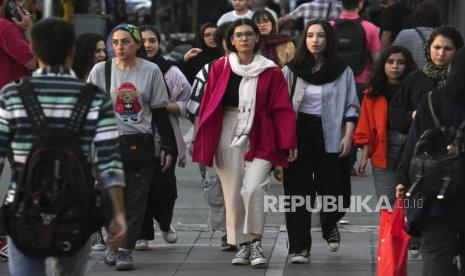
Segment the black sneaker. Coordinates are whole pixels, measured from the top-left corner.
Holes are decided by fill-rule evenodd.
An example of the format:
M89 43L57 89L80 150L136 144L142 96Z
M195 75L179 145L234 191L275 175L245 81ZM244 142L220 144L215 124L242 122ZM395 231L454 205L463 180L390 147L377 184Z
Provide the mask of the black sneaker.
M106 247L104 240L103 234L101 230L101 229L95 233L94 240L93 240L91 249L94 251L103 251L107 248Z
M410 244L408 250L409 254L411 258L417 258L419 257L421 252L421 243L419 238L412 238L410 242Z
M233 258L231 263L234 265L246 265L250 263L250 255L251 251L250 244L248 243L244 243L240 245L240 249L238 253Z
M133 270L133 263L132 252L129 250L120 250L116 260L116 267L115 265L116 270L122 271Z
M340 240L341 240L337 225L335 225L335 227L330 231L328 239L326 240L328 248L331 252L335 252L338 251L340 244Z
M261 242L260 240L256 240L250 243L250 262L253 268L263 268L267 266L268 261L264 256L263 251L261 246Z
M227 235L223 235L221 239L221 250L227 252L233 252L238 250L236 246L227 243Z
M108 248L107 249L105 252L104 259L104 263L110 266L115 266L117 257L118 257L118 251L110 250L112 249Z

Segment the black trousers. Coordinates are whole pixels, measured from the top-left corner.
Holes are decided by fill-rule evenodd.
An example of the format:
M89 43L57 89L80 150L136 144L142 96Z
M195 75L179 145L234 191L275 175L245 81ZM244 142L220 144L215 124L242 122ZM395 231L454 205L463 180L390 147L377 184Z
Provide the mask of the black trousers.
M460 254L463 262L465 251L464 239L464 233L460 233L458 229L450 225L439 218L433 218L425 222L421 227L421 252L423 257L422 274L424 276L430 276L447 275L453 276L464 275L464 263L462 262L461 274L457 268L456 262L456 256Z
M290 163L288 168L284 170L284 176L283 183L285 195L296 196L310 197L313 204L315 201L315 196L343 196L343 206L347 209L350 205L350 198L351 190L349 170L349 157L338 158L338 153L326 153L325 149L321 118L301 113L299 113L297 120L298 157L294 162ZM304 205L295 209L295 212L286 212L285 216L288 235L289 247L289 253L298 253L305 249L310 250L312 244L311 231L311 211ZM327 239L331 230L335 227L336 223L345 215L345 212L326 212L320 211L320 217L323 235L323 239Z
M148 197L147 206L142 227L140 232L139 239L154 240L154 234L153 219L157 220L162 231L169 231L172 220L174 207L177 196L176 179L175 172L176 162L174 162L168 170L162 173L160 163L160 158L157 156L155 163L156 163L150 188ZM177 160L177 156L173 156L173 160Z

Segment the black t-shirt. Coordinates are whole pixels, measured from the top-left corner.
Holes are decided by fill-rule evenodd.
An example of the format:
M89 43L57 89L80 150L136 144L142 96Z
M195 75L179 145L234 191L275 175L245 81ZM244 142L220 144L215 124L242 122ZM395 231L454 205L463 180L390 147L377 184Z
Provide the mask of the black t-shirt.
M405 12L402 4L398 2L398 3L392 5L386 8L383 12L381 16L380 25L381 33L384 31L388 31L392 33L392 42L398 34L404 27L404 14Z
M401 86L398 84L393 84L387 83L385 88L384 95L388 103L389 104L392 99L396 93L397 93Z
M239 101L239 88L242 77L238 75L231 71L230 79L229 80L222 101L223 106L234 107L238 107Z

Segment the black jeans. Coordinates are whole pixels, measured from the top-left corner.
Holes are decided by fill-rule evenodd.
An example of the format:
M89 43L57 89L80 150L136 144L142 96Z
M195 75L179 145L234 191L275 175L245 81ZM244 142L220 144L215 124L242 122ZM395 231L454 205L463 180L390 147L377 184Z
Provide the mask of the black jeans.
M293 162L289 163L289 167L284 170L284 178L283 183L285 195L295 196L311 196L311 203L315 203L315 195L323 196L327 195L332 196L343 196L343 206L347 209L350 205L350 198L351 190L349 170L349 157L338 158L339 153L326 153L322 128L321 118L301 113L299 113L297 121L298 158ZM289 253L298 253L305 249L310 250L312 241L311 236L311 213L306 206L296 207L295 212L286 212L285 214L289 245ZM322 212L320 214L323 235L323 239L327 239L331 230L335 227L336 223L345 215L345 212Z
M461 233L455 228L439 218L433 218L425 222L421 227L421 251L423 258L423 264L422 268L423 272L423 276L431 276L444 275L453 276L464 275L463 262L462 265L462 273L459 272L456 263L455 263L457 255L461 254L461 260L464 260L465 247L463 239L465 233Z
M172 220L174 207L177 196L176 179L175 172L176 162L173 162L170 168L166 171L161 173L160 159L158 156L155 160L155 166L149 192L149 197L142 227L140 233L139 239L153 240L154 236L153 217L159 224L161 230L166 232L169 231ZM173 160L177 160L177 156L173 155Z

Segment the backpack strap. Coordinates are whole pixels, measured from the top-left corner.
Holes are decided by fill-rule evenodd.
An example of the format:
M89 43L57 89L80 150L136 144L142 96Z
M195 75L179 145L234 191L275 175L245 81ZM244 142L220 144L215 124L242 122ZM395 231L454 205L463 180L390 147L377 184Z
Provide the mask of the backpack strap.
M109 60L105 62L105 67L104 71L105 75L105 89L110 95L111 83L111 75L112 59Z
M441 126L440 122L438 118L435 113L433 106L432 95L433 92L431 90L428 94L428 104L433 121L436 128L440 128Z
M326 16L325 19L328 20L332 9L332 2L329 2L329 4L327 10Z
M83 123L86 119L92 101L93 101L94 97L98 90L98 88L92 84L88 83L81 89L81 93L77 103L71 114L70 119L66 127L67 130L72 132L78 135L83 126Z
M37 95L29 79L30 78L23 78L18 88L18 94L22 101L25 110L28 117L31 121L32 127L35 132L47 131L48 127L47 120L45 115L37 98Z

